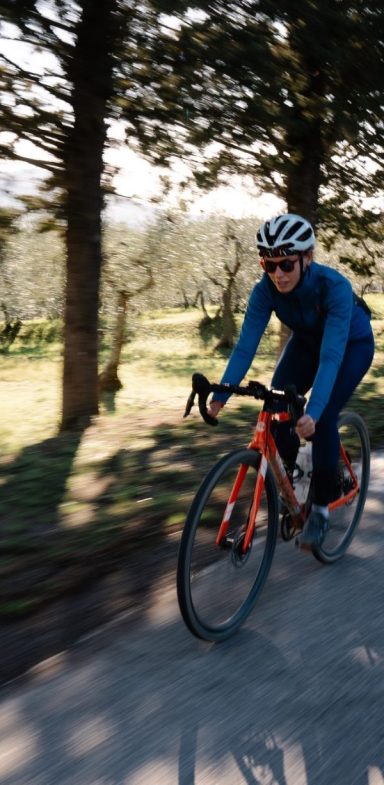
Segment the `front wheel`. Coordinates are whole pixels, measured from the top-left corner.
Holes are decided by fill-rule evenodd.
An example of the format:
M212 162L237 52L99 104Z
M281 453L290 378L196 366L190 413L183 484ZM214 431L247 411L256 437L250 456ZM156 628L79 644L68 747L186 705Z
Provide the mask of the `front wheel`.
M313 548L313 552L317 559L324 563L332 563L343 556L351 542L362 515L368 490L370 469L370 448L368 434L363 420L356 412L346 411L340 415L338 428L340 437L341 447L338 471L338 498L329 505L329 529L321 546Z
M211 470L200 487L188 513L180 544L177 574L177 589L179 605L184 621L192 633L205 640L218 641L227 638L237 630L251 611L264 584L270 568L276 542L278 527L278 501L275 481L268 467L258 511L253 539L248 550L244 552L243 544L261 459L259 453L248 449L241 449L224 456ZM216 544L217 537L232 488L241 467L244 467L237 498L231 512L229 526L225 539L220 545Z

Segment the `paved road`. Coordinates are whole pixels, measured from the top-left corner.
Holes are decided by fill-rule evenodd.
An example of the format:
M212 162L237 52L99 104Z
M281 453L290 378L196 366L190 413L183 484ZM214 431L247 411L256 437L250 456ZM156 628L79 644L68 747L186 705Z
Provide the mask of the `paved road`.
M367 510L358 535L346 559L331 567L323 567L311 557L298 553L292 543L280 543L264 594L243 630L225 644L211 645L196 641L180 622L173 591L158 593L146 622L131 627L129 618L57 659L55 667L43 669L31 679L7 685L0 694L0 782L4 785L218 785L384 785L384 659L383 502L384 454L375 458Z

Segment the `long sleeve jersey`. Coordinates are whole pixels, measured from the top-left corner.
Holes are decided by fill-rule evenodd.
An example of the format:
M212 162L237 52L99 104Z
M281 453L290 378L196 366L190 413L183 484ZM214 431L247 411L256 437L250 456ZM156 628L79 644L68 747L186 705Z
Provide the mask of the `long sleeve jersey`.
M352 289L350 282L335 269L313 262L307 267L301 282L292 292L280 294L266 273L255 286L250 296L239 339L231 355L222 380L223 383L239 384L246 374L253 360L261 338L270 319L272 313L295 334L302 338L319 356L319 363L306 411L315 420L319 419L328 401L348 343L370 337L372 333L368 309L364 309ZM214 398L225 402L229 396L216 394Z

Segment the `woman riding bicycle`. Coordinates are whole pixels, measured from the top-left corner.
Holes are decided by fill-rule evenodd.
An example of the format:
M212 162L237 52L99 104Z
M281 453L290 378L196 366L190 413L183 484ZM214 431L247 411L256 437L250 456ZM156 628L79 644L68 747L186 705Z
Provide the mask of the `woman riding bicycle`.
M312 439L313 483L313 501L311 513L298 540L300 547L309 551L315 545L320 545L328 529L328 503L337 495L337 472L339 456L338 415L371 365L374 353L374 341L370 320L370 312L363 300L355 295L348 280L335 270L312 260L315 238L311 224L300 215L284 214L265 222L257 233L257 245L264 274L251 293L239 339L232 353L221 381L225 383L239 384L247 372L254 358L261 338L273 312L293 332L279 359L272 378L272 387L281 389L292 383L303 396L312 388L305 412L297 423L295 435L291 433L289 423L280 425L275 435L278 448L289 473L293 472L301 438ZM208 412L215 418L229 396L214 394Z

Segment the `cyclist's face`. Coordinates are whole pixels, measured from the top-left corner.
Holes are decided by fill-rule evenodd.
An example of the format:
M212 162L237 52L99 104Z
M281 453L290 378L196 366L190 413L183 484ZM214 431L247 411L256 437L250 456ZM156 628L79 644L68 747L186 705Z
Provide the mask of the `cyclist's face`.
M268 274L278 291L284 293L288 293L292 291L300 281L300 270L299 255L294 254L289 256L273 257L272 258L268 257L268 261L274 264L275 268L272 272L268 269ZM293 265L291 271L286 271L279 266L279 263L287 260L289 260ZM307 255L303 255L304 267L307 267ZM268 265L269 269L272 265Z

